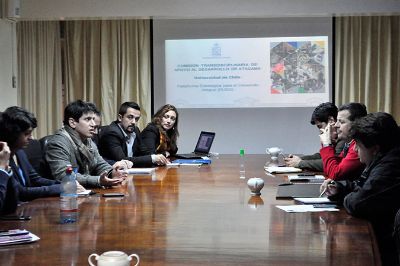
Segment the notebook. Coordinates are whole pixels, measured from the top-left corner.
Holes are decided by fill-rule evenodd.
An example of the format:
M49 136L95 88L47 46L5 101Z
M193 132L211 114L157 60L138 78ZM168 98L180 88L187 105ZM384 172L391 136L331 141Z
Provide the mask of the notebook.
M319 197L320 193L320 188L321 184L307 183L285 183L279 185L277 190L276 199L285 199L300 198L298 197L305 198L314 198Z
M303 182L316 183L320 183L322 184L324 182L325 178L323 175L304 175L300 174L298 175L288 175L288 181L293 183L294 182Z
M277 173L275 174L284 173L291 173L302 172L302 169L293 167L287 167L277 166L275 167L264 167L264 169L268 172L272 174Z
M200 159L205 156L208 156L213 142L215 137L215 133L211 132L201 131L200 135L197 142L194 152L186 154L176 154L175 156L176 158L189 159Z

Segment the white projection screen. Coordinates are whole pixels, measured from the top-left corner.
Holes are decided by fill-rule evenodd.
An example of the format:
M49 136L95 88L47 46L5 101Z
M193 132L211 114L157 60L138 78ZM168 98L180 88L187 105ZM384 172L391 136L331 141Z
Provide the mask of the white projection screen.
M328 36L312 36L308 37L252 38L165 40L166 102L174 105L178 108L226 108L281 107L297 107L314 106L329 99Z
M179 109L179 132L178 146L180 152L193 152L200 130L217 132L211 152L225 154L238 154L241 147L249 154L264 154L267 147L277 146L284 149L284 153L307 154L317 152L319 148L318 130L309 123L312 111L318 104L332 100L332 18L310 18L221 19L153 19L153 79L154 111L166 103L174 104Z

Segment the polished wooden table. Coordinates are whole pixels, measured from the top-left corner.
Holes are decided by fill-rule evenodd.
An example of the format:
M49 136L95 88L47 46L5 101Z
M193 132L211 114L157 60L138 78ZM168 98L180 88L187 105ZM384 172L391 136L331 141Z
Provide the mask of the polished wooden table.
M338 212L300 213L285 213L274 205L293 204L292 200L276 200L275 196L278 184L282 182L282 177L266 175L263 169L266 157L259 155L246 155L246 177L262 177L266 181L261 197L251 197L245 180L239 179L238 156L226 155L213 159L213 164L199 167L183 166L176 168L159 167L154 176L133 176L122 186L106 190L98 190L99 194L79 199L79 222L72 225L59 225L59 198L38 199L20 206L17 212L32 216L32 220L24 222L0 222L0 229L23 228L29 230L41 238L37 243L0 247L0 265L88 265L87 258L92 253L100 254L109 250L121 250L128 254L137 253L140 257L142 265L361 265L379 265L379 255L371 226L368 222L350 216L343 210ZM123 198L103 198L100 193L120 191L127 195Z

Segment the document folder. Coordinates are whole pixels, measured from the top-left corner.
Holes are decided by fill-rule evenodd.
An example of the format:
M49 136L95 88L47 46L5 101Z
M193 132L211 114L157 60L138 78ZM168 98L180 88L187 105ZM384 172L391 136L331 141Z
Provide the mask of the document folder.
M320 185L322 184L308 183L294 183L296 184L289 183L285 183L279 185L277 190L276 199L286 199L299 198L297 197L304 198L312 198L319 197L320 191Z

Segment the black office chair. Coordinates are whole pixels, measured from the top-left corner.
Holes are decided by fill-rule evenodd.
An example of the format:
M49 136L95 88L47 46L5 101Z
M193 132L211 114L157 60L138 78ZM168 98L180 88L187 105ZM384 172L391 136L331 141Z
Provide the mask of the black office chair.
M393 236L396 243L397 248L397 252L400 262L400 210L399 208L395 217L394 226L394 231Z
M38 140L35 139L31 140L27 147L24 149L27 155L29 161L32 166L39 175L46 178L52 179L51 173L49 168L45 161L44 155L45 151L45 146L47 143L47 138L50 136L46 136Z
M40 141L36 139L32 139L29 143L27 147L24 149L30 163L36 171L36 172L40 173L40 163L43 157L43 152L42 147Z
M52 135L48 135L48 136L43 137L39 140L41 144L42 150L42 159L40 162L40 172L39 172L42 177L45 177L49 179L54 179L51 173L50 167L49 166L45 159L45 153L47 144L49 139Z

